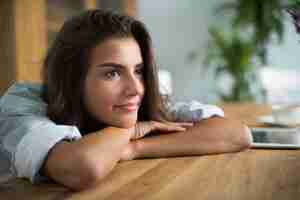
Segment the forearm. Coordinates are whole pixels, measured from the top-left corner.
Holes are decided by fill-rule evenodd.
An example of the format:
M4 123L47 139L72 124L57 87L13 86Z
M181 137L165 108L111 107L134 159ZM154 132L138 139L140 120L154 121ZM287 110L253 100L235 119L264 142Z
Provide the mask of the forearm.
M172 156L195 155L214 154L218 153L235 152L248 148L251 142L251 137L248 128L239 122L237 121L216 117L196 123L193 127L184 132L179 132L168 134L164 134L151 137L148 137L135 141L136 156L137 158L148 157L165 157Z
M109 173L120 159L123 149L130 143L130 135L126 129L108 128L95 133L92 133L75 142L64 142L56 145L49 155L45 165L45 173L56 181L76 190L83 189L97 183Z

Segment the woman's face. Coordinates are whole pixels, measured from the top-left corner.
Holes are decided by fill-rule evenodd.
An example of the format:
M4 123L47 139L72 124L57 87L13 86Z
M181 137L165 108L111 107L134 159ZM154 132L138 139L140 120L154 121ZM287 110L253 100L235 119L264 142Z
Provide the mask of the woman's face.
M129 37L130 38L123 38L109 39L99 44L92 50L90 60L90 66L85 80L84 97L84 103L89 113L98 120L108 125L126 128L133 127L137 120L139 107L143 98L145 89L143 75L143 61L140 48L138 44L134 39Z

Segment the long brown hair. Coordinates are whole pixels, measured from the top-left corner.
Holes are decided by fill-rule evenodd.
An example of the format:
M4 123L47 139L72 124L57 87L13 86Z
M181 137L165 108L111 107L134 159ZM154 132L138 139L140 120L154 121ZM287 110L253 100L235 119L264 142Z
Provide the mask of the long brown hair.
M144 65L145 93L138 115L138 120L162 120L165 116L165 105L159 93L158 85L157 68L154 59L151 37L144 24L132 17L98 9L87 11L66 21L49 50L45 60L42 74L44 83L43 97L48 104L47 113L50 119L58 124L73 125L77 126L82 134L93 132L106 126L102 123L93 119L86 109L83 103L83 90L85 80L89 66L89 62L91 51L96 45L108 39L115 38L131 37L135 39L140 47Z

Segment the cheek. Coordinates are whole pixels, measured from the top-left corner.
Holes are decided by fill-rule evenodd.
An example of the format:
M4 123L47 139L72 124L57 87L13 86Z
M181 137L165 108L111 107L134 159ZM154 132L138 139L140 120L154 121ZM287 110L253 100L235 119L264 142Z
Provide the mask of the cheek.
M109 86L102 83L96 83L92 84L90 83L86 83L89 84L85 89L85 95L84 100L85 98L85 104L87 108L90 113L98 118L104 118L101 116L109 114L113 109L113 107L116 103L118 99L118 92L117 90L110 87Z
M116 99L114 99L112 95L106 94L108 95L100 95L96 97L97 101L96 104L98 104L99 108L103 109L101 110L112 111L113 107L116 103Z

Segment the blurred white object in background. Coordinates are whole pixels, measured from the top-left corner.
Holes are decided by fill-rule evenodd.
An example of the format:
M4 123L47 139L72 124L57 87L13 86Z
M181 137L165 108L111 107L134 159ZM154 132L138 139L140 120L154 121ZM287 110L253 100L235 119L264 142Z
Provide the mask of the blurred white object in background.
M268 103L273 104L285 104L283 105L295 104L300 103L300 72L299 70L287 69L279 69L271 66L267 66L263 68L262 68L260 72L261 79L263 85L266 90Z
M281 69L270 66L265 66L260 72L261 79L267 95L267 103L272 106L272 114L258 117L258 121L269 124L273 125L290 126L294 126L300 123L300 71L291 69Z
M162 95L166 95L169 96L171 95L173 91L172 86L172 77L170 72L169 71L160 69L158 72L159 86L159 90Z
M300 105L292 105L288 106L273 106L272 109L272 114L276 123L291 124L300 124Z
M257 119L259 122L264 123L269 125L291 127L299 126L300 124L300 105L272 105L272 114L268 115L259 116Z

